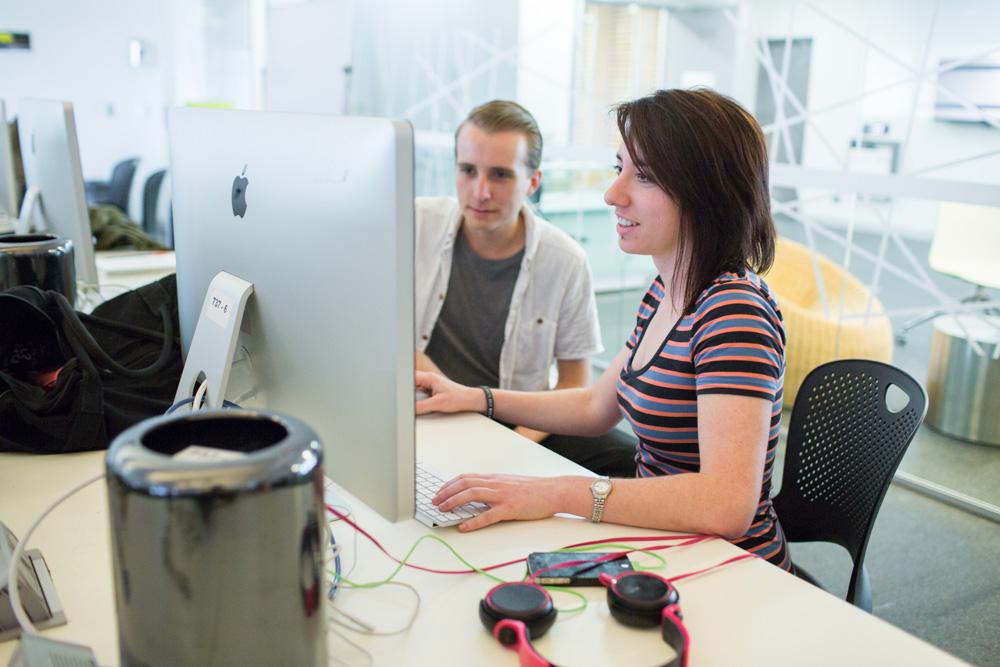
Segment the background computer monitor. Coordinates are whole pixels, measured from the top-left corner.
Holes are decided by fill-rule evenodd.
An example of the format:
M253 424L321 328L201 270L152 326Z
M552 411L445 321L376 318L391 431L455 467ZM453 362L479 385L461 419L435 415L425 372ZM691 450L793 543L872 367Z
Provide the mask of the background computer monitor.
M20 194L16 179L15 158L11 138L10 126L6 117L6 110L4 101L0 99L0 227L12 226L12 220L18 216L20 204ZM6 222L2 218L7 218Z
M32 190L37 189L42 216L32 215L37 231L45 231L73 242L77 279L91 285L97 285L98 279L87 205L84 196L84 186L78 142L72 104L64 101L25 99L20 102L18 109L19 138L26 183L28 190L21 212L23 218L30 201ZM39 226L39 219L44 219L44 224Z
M325 443L327 475L392 521L413 516L414 492L413 133L408 122L379 119L204 109L172 109L168 114L180 324L183 350L187 354L209 283L218 272L225 271L254 284L254 292L247 305L236 357L248 356L259 394L239 402L245 407L265 407L298 416L314 428Z

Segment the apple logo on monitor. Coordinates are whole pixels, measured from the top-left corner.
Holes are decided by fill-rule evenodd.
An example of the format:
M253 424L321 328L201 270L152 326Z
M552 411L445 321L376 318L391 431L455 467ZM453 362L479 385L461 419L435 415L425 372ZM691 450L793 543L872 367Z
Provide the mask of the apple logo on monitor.
M243 169L240 175L235 178L232 185L232 193L231 197L232 209L234 216L244 217L247 208L246 195L248 180L245 176L247 165L244 165Z

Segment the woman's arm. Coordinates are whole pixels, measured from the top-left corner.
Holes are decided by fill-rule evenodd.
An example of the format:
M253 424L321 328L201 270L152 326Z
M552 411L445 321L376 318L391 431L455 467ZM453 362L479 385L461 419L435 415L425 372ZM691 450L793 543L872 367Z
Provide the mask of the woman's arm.
M557 369L557 382L553 390L586 387L590 385L591 375L591 364L590 359L582 359L566 360L560 359L556 361ZM550 433L522 426L516 426L513 431L537 443L548 437Z
M621 418L617 403L616 386L618 376L629 351L623 348L593 386L537 392L524 392L505 390L493 390L494 402L494 417L503 421L550 433L595 436L608 432ZM482 388L462 386L439 375L416 372L416 386L432 393L430 397L416 403L417 415L432 412L485 412L485 398Z
M700 472L641 479L615 479L613 489L605 504L604 521L633 526L717 535L727 538L741 537L750 528L758 503L770 427L772 403L759 398L731 395L703 395L698 398L699 444L701 451ZM492 508L460 525L461 531L474 530L503 520L544 518L560 511L590 518L592 509L591 478L570 476L547 478L466 474L452 479L440 488L434 500L440 510L446 511L471 501L487 502Z

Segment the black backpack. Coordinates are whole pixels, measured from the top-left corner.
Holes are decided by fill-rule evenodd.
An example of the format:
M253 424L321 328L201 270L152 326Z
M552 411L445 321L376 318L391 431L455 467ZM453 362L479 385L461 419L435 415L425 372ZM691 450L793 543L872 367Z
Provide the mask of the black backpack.
M178 336L176 276L172 275L118 296L98 306L91 315L76 312L62 294L24 285L0 292L0 452L61 453L106 448L119 432L146 418L163 413L171 406L183 367Z

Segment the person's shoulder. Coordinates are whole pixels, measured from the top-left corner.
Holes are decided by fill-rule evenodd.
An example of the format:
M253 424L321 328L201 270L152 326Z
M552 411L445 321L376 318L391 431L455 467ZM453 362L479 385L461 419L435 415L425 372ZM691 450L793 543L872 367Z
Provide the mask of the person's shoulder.
M741 269L737 271L727 271L716 277L704 290L697 301L696 310L701 313L714 309L723 304L734 302L750 303L766 311L777 311L777 306L766 284L760 276L748 269Z
M423 196L414 198L415 223L419 234L423 235L437 231L442 233L446 232L458 212L458 202L452 197L429 197Z
M423 218L432 218L442 217L446 219L450 218L456 211L458 207L458 202L454 198L445 196L422 196L414 198L414 203L415 213L418 219Z
M567 233L546 219L536 212L531 213L538 231L539 242L538 249L574 260L579 263L587 263L586 253L581 245Z

